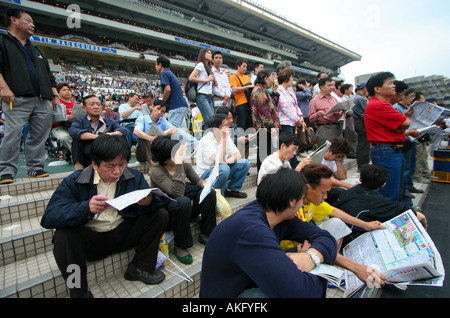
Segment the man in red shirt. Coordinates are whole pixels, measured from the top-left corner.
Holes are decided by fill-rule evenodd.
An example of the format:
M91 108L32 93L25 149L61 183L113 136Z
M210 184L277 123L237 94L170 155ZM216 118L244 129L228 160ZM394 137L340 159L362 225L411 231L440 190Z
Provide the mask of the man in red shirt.
M366 129L368 142L372 144L371 153L372 163L380 165L390 174L385 186L379 192L398 202L400 198L400 187L403 157L403 145L406 139L405 133L411 122L407 117L395 110L389 102L390 98L396 94L394 81L396 76L389 72L380 72L371 77L366 86L369 94L372 97L366 108L364 118Z

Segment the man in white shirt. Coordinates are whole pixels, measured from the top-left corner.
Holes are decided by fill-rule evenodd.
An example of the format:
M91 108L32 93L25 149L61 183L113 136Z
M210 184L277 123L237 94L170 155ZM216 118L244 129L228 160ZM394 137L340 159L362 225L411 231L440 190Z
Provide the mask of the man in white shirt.
M229 135L228 120L226 115L222 114L216 114L211 116L207 123L208 131L202 138L198 145L196 157L197 168L196 169L197 174L204 180L210 176L216 163L217 152L220 151L220 155L218 159L219 169L219 175L213 184L213 188L220 189L222 194L226 197L246 198L247 194L240 191L244 181L250 168L250 162L246 159L241 159L241 154Z
M347 180L347 172L345 168L341 159L349 154L350 150L350 146L346 138L340 137L334 137L330 139L331 145L327 152L326 152L322 161L322 164L326 165L333 173L333 177L331 178L332 184L332 189L328 192L328 196L327 201L331 206L334 202L340 195L344 191L355 186L355 184L348 183L341 180Z
M274 173L282 167L291 168L291 166L289 162L297 153L300 143L296 135L290 132L285 132L280 134L279 150L268 156L262 163L258 173L257 186L264 176L268 174ZM300 172L303 168L303 167L313 162L313 158L305 158L298 164L295 170Z
M320 79L327 77L327 74L323 72L319 72L317 76L317 79L318 83L316 84L315 85L313 89L313 97L314 97L320 93L320 89L319 84Z
M213 65L212 69L216 82L214 86L213 85L214 105L215 107L226 106L230 106L230 104L232 93L228 75L224 72L226 71L221 69L221 65L223 64L223 57L221 52L219 51L213 53Z
M251 75L251 81L253 85L257 77L258 73L264 69L264 64L261 62L255 62L254 66L254 70Z

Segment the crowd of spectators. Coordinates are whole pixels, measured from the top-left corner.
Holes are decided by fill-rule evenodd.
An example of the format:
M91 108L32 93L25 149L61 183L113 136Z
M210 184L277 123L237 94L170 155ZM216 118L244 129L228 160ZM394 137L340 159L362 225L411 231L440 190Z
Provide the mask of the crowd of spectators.
M5 51L1 56L16 54L17 64L32 75L20 84L5 61L0 59L0 83L3 111L0 124L5 126L0 151L0 184L13 183L17 168L18 146L24 124L28 121L31 134L25 139L28 177L43 178L49 175L44 169L44 142L50 134L65 148L62 160L71 161L76 170L58 186L47 207L41 225L55 230L55 259L67 280L67 264L80 264L83 276L81 288L71 288L71 297L91 297L86 281L86 261L137 246L137 252L124 275L126 279L157 285L165 278L156 268L157 250L160 237L166 229L173 228L175 245L174 254L180 262L190 264L194 260L188 249L194 245L189 222L201 215L199 242L206 245L203 262L200 297L323 297L327 282L307 272L322 262L343 267L353 272L363 281L375 276L385 284L383 274L344 257L340 252L343 244L366 232L384 228L381 223L410 208L426 228L426 215L411 203L412 194L424 191L414 187L414 181L423 183L432 181L427 164L420 163L441 146L442 134L427 136L410 127L411 103L424 97L388 72L380 72L354 87L323 73L319 73L316 84L296 77L289 61L283 61L271 72L261 62L251 66L246 60L237 60L235 75L221 67L223 60L221 53L203 49L199 52L198 61L189 78L189 92L170 68L170 59L161 54L154 63L158 77L143 79L75 74L66 74L64 82L57 83L44 57L39 63L29 63L34 53L46 56L26 38L34 32L32 18L27 12L8 9L9 32L0 36ZM255 201L216 226L216 201L220 196L244 199L248 194L240 190L250 170L249 149L252 140L256 141L258 182ZM133 151L138 161L149 163L151 186L164 191L168 198L157 191L119 212L104 201L150 186L139 171L127 167ZM361 185L346 183L347 174L343 164L345 157L356 158L361 177ZM325 143L331 143L320 163L314 163L304 153L316 149ZM306 128L312 128L318 140L304 148L299 142ZM204 133L196 138L190 121L201 113ZM53 110L64 104L66 120L52 121ZM216 190L200 198L211 177ZM330 113L337 104L347 102L352 108ZM371 200L361 200L360 193L371 194ZM360 209L371 211L359 218ZM186 162L195 157L195 167ZM19 45L25 48L24 52L16 50ZM36 104L41 111L33 111Z

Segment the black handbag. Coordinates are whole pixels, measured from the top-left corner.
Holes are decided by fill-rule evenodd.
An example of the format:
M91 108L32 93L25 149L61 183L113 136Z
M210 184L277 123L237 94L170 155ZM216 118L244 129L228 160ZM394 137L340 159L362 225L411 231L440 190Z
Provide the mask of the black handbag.
M299 127L297 125L295 132L296 135L300 143L300 147L302 147L314 145L317 143L317 137L312 127L303 126Z

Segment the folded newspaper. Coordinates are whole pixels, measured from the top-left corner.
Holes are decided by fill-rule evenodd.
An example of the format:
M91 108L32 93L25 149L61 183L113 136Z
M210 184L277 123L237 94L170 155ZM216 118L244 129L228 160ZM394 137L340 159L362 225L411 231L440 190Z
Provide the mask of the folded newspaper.
M162 136L167 134L154 124L152 124L147 131L146 134L152 136Z
M323 159L326 152L327 152L331 145L331 142L327 140L326 141L326 142L313 152L311 153L306 157L311 158L312 158L314 163L317 163L322 164Z
M326 280L337 287L341 287L340 286L344 279L345 274L344 270L341 269L337 267L326 264L319 264L321 265L317 266L312 270L309 273L325 278Z
M108 205L120 211L129 206L136 203L147 196L151 193L155 195L167 198L171 200L174 200L158 188L150 188L146 189L143 189L130 192L122 195L113 199L105 201Z
M429 235L418 220L413 211L409 210L384 223L385 228L365 233L348 244L343 250L343 255L358 263L373 267L381 272L387 279L387 283L395 284L400 288L404 289L408 285L418 285L442 287L445 276L445 271L440 254ZM367 287L365 283L360 281L354 274L346 270L345 276L346 286L345 297L352 297L363 288Z
M348 99L350 100L343 101L336 104L326 115L329 115L333 113L342 111L346 112L352 108L355 104L352 100Z

